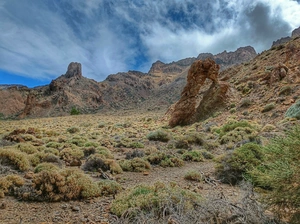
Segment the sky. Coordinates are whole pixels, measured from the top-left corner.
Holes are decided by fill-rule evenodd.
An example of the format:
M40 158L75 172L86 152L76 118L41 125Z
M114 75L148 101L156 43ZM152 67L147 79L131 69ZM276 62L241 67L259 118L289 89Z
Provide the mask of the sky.
M234 51L239 47L252 45L258 53L270 48L274 40L290 35L292 30L300 26L300 0L155 0L0 0L0 84L22 84L30 87L47 84L52 80L65 73L70 62L81 62L84 76L99 81L104 80L108 75L133 70L148 72L152 64L158 60L167 63L189 57L196 57L201 53L219 53L225 51Z

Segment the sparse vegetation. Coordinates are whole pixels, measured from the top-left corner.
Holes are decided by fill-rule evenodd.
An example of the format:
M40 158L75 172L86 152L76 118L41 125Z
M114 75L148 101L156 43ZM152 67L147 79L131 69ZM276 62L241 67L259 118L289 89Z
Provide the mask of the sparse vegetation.
M286 117L295 118L299 120L300 120L300 100L299 100L295 103L286 111L285 116Z
M152 141L168 142L171 139L170 134L165 131L161 130L157 130L157 131L150 132L147 136L148 139Z
M273 110L275 108L275 104L273 103L269 103L271 104L267 104L261 111L263 113Z

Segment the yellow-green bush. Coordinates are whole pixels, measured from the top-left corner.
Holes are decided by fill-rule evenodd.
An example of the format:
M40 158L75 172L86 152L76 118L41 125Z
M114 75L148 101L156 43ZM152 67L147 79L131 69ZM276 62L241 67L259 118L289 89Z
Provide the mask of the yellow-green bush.
M199 162L204 161L204 158L201 151L199 150L193 150L185 152L182 156L182 159L185 161L192 161Z
M0 149L0 158L2 159L2 163L3 163L14 166L14 168L24 171L28 170L30 167L30 163L28 159L26 154L18 151L12 148L3 148L5 149Z
M147 137L150 141L155 141L168 142L171 138L170 134L167 132L163 130L155 130L157 131L153 131L148 134Z
M190 170L184 175L184 179L194 181L200 182L202 180L202 176L199 171L194 170Z
M46 171L58 171L59 169L59 167L51 163L43 162L45 163L41 163L36 166L34 170L35 173L38 173L45 170Z
M253 169L249 171L251 179L255 185L267 189L265 200L271 207L281 209L286 213L285 208L293 208L288 210L291 212L294 209L299 212L300 204L300 154L300 127L298 126L295 128L287 132L285 136L273 139L271 143L262 148L262 152L264 155L264 160Z
M143 172L143 171L151 169L151 166L149 162L141 158L135 157L137 158L135 158L131 160L121 160L119 161L119 165L120 165L123 171L139 172Z
M218 159L218 164L216 167L216 174L221 181L225 183L235 184L242 180L245 174L251 170L256 166L260 165L262 163L264 155L260 146L254 143L248 143L236 149L232 152L229 152L224 155Z
M34 146L29 143L19 143L16 147L16 149L27 154L33 154L35 153L39 151L34 147Z
M170 207L176 208L177 204L184 202L181 209L187 210L192 209L195 204L201 202L201 196L173 185L166 185L162 183L158 182L151 186L147 185L139 185L129 190L119 193L116 197L112 204L111 212L119 216L127 212L129 216L135 216L134 209L141 211L148 212L152 210L157 213L163 212L162 211L167 204Z

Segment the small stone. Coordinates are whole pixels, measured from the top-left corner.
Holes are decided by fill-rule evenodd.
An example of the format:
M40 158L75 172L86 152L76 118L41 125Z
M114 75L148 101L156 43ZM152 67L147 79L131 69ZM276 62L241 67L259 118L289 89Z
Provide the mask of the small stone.
M143 173L144 176L148 176L149 174L150 173L146 171L144 172Z
M72 211L79 212L80 210L81 209L77 206L73 206L71 207Z

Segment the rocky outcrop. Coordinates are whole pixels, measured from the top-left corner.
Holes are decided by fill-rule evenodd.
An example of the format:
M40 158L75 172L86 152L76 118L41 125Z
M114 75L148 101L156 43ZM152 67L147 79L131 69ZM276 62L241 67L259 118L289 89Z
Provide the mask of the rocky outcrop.
M291 37L287 36L288 37L284 37L279 39L275 41L273 41L272 47L275 47L283 44L286 43L291 40Z
M78 78L78 79L82 77L82 73L81 64L77 62L71 62L68 67L66 74L65 73L66 78L70 78L74 77Z
M188 72L187 83L182 92L180 100L176 103L170 119L169 124L172 127L179 125L186 125L192 123L197 119L198 119L205 113L211 113L210 108L214 108L216 103L220 104L226 101L225 96L229 87L228 84L222 83L221 85L218 80L218 74L220 66L215 63L212 59L208 58L209 59L195 61L191 66ZM210 79L213 83L205 96L199 105L197 105L197 96L201 88L204 84L206 79Z
M292 38L294 38L300 36L300 27L292 31Z

